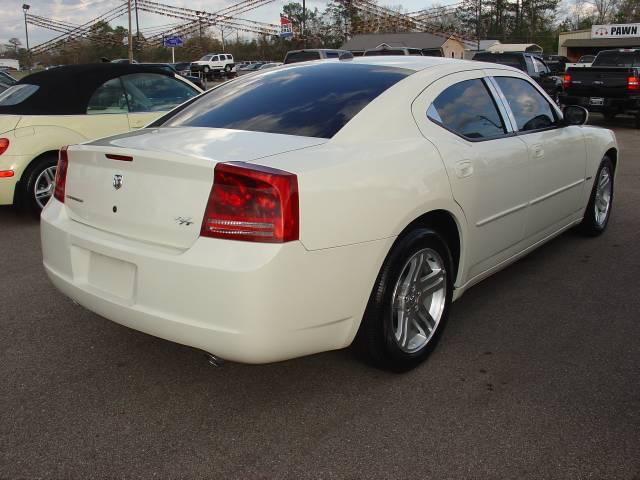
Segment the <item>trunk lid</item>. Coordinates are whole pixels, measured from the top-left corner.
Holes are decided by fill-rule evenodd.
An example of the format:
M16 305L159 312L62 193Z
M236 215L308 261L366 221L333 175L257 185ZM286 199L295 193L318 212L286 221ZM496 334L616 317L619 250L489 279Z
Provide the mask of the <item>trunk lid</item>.
M83 224L141 241L182 249L186 249L198 238L204 212L213 181L214 167L219 162L241 161L248 162L283 152L305 148L324 143L327 139L220 129L186 127L182 128L154 128L108 138L81 145L70 147L65 204L70 218Z
M567 91L569 95L581 96L604 97L622 97L626 96L630 93L627 89L627 81L629 76L635 76L635 71L633 68L617 67L589 67L587 68L570 68L567 72L571 77L571 84Z

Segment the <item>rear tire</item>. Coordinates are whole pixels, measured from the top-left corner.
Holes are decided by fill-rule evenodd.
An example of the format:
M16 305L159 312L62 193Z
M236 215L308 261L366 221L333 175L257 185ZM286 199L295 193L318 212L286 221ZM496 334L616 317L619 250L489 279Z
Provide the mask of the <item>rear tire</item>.
M435 348L445 324L451 302L453 289L453 260L449 249L439 234L427 228L417 228L398 240L388 255L378 276L369 300L356 341L361 351L373 365L379 368L400 372L408 371L423 362Z
M25 172L22 179L21 205L25 206L29 211L35 215L39 215L42 210L53 194L55 174L58 159L56 153L49 153L38 158L31 163Z
M606 228L610 218L614 195L614 189L613 164L609 158L605 156L602 161L595 177L594 183L588 204L582 221L579 228L582 233L589 236L596 236L602 234Z

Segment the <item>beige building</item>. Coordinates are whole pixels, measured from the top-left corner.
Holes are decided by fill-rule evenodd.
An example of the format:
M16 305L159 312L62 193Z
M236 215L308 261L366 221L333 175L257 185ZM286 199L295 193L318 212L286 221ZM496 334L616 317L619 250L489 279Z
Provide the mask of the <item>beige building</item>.
M608 29L609 25L603 25L588 29L559 33L558 54L564 56L575 62L583 55L594 55L602 50L624 48L636 48L640 47L640 36L633 37L629 36L625 37L617 38L606 37L602 36L594 38L592 35L593 30Z
M419 32L408 32L406 33L394 33L366 34L356 35L344 44L341 48L357 53L369 49L377 48L386 46L391 48L396 47L418 48L422 50L424 54L428 55L441 56L460 59L464 58L465 46L461 41L453 37L442 34L435 34Z

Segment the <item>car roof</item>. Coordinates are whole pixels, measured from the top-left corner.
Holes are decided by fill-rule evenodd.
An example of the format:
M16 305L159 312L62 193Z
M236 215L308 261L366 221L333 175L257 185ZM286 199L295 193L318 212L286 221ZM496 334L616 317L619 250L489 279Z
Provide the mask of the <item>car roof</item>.
M466 64L477 68L479 62L448 58L444 57L412 56L401 55L391 55L387 56L382 56L356 57L346 60L332 60L335 61L346 61L361 64L377 65L401 68L418 71L437 66L461 64Z
M125 64L119 63L97 63L93 64L62 66L29 75L20 80L18 84L38 85L39 89L21 103L9 106L0 106L0 114L39 115L69 115L86 113L87 104L97 88L108 81L126 74L145 73L155 73L173 77L173 72L166 65Z

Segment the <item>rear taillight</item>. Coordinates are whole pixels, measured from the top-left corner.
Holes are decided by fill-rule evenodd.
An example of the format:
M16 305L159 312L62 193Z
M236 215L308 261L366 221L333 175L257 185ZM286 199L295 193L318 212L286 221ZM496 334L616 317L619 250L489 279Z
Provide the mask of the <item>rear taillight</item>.
M9 147L10 143L9 139L5 138L0 138L0 155L2 155Z
M66 180L68 165L68 148L69 147L65 146L60 149L58 162L56 170L55 179L54 197L60 202L64 203L65 193Z
M299 206L297 176L291 173L262 166L238 162L217 164L214 173L214 181L206 208L201 230L201 236L259 242L281 243L299 239Z
M633 76L629 76L627 80L627 89L630 90L640 90L640 84L638 78L637 78Z
M571 75L567 74L565 74L562 81L563 83L563 88L569 88L571 84Z

